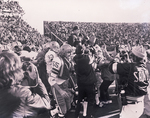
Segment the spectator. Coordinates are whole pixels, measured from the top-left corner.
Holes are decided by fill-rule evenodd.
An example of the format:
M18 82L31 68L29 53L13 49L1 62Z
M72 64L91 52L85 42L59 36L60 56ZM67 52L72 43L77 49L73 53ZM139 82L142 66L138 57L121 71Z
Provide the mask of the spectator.
M94 46L96 41L96 37L94 33L90 33L89 40L89 44L90 46Z
M23 81L24 74L23 73L22 66L21 68L22 65L20 61L18 56L16 54L7 52L4 52L0 54L0 67L1 65L0 74L0 79L1 77L0 86L0 95L1 93L0 100L0 106L1 104L0 111L0 117L5 118L12 118L10 117L16 118L21 117L19 118L30 117L38 117L38 116L42 109L45 109L50 110L51 108L50 104L50 100L48 96L48 94L43 84L38 76L38 73L36 67L33 65L31 65L31 71L27 71L30 77L30 79L35 80L37 80L37 82L32 89L32 92L30 85L28 86L22 86L21 84Z
M148 86L147 91L148 93L144 96L144 111L140 118L150 118L150 109L149 108L150 108L150 85ZM148 59L147 59L147 63L146 63L147 69L148 69L149 73L150 74L150 50L147 50L147 57ZM150 75L149 75L150 76Z
M82 31L83 29L85 33L86 31L86 36L92 32L94 32L96 35L96 39L97 37L96 43L98 43L102 41L107 41L104 43L112 44L110 43L114 44L116 42L120 42L120 44L124 44L130 40L134 41L135 39L139 39L139 37L141 41L140 41L141 43L146 42L150 43L149 42L148 40L149 38L149 25L148 23L142 24L144 23L93 23L77 22L79 23L73 22L45 22L45 24L49 26L51 31L57 35L57 32L59 32L59 28L61 28L61 23L65 27L67 31L66 34L66 39L70 35L72 27L72 26L77 25L82 28ZM85 34L81 31L83 35ZM53 27L56 26L58 27ZM46 32L48 32L47 30Z
M112 73L116 73L120 75L125 79L126 77L127 85L124 89L125 93L124 94L124 99L122 109L120 115L121 118L137 118L141 116L143 112L144 108L144 102L143 104L144 96L146 93L147 88L148 84L148 71L145 67L145 62L146 52L142 46L137 46L132 48L132 53L133 63L117 63L113 62L110 66L109 68ZM137 73L138 75L135 74ZM139 89L142 88L144 89ZM138 74L139 73L141 74Z
M75 26L72 31L74 32L70 35L72 36L69 36L68 40L68 44L70 44L72 46L76 47L77 44L78 46L79 40L78 38L80 31L78 26Z
M103 107L103 103L101 102L100 101L100 89L99 89L103 81L101 77L101 71L98 67L99 62L101 62L104 58L102 50L103 49L99 48L101 47L96 44L94 47L95 51L95 59L93 64L92 65L95 71L97 81L96 84L96 88L97 92L95 93L97 93L95 97L97 98L95 98L96 102L96 105L99 107Z
M112 103L112 99L111 101L108 91L109 86L113 83L116 78L116 75L111 73L109 70L109 64L111 60L109 59L108 58L106 54L107 50L106 51L106 46L103 50L103 54L104 56L103 60L100 61L98 65L98 67L101 71L101 76L103 81L100 87L100 99L103 104L107 104ZM113 58L115 57L110 57ZM112 56L114 56L113 54Z
M78 92L79 92L78 96L78 100L77 107L75 113L75 117L77 118L79 115L80 110L81 106L80 102L86 97L87 97L88 106L87 109L87 118L89 118L93 117L94 113L93 115L94 110L93 112L93 107L95 103L95 88L96 78L95 74L93 70L93 68L90 62L90 59L88 55L83 54L83 51L82 46L78 45L76 51L76 56L74 58L75 66L75 70L77 77Z

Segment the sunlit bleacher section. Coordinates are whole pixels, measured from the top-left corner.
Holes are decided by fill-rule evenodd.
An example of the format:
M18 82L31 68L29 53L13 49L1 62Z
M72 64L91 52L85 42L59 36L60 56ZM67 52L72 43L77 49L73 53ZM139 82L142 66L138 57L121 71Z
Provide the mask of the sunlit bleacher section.
M45 35L41 35L36 29L31 27L27 22L22 19L22 17L24 14L24 12L21 6L20 6L18 1L7 1L5 2L2 0L0 2L0 40L1 38L0 43L2 44L6 44L10 43L14 41L19 41L23 44L33 45L38 46L43 44L49 40L49 38L44 36Z
M109 45L111 45L117 42L124 43L125 43L130 40L132 40L134 44L135 42L135 41L139 39L143 42L146 43L144 42L150 43L150 23L110 23L86 22L74 22L56 21L44 21L44 33L46 37L49 33L49 37L51 33L50 32L54 33L55 35L63 41L67 41L68 38L72 32L73 27L76 25L78 25L81 30L80 29L81 34L83 34L89 36L90 32L94 32L99 42L97 43L99 43L102 41Z

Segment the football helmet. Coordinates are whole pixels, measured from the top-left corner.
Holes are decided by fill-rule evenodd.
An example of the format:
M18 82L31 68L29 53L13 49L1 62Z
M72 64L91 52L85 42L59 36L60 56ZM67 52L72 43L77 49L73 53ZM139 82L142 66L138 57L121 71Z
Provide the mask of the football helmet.
M46 48L50 48L51 51L58 52L60 48L60 47L59 43L55 41L50 41L52 42L49 42L43 45L45 46L42 47Z
M52 51L57 52L59 51L60 47L59 43L55 41L51 41L49 44L50 47L49 47Z

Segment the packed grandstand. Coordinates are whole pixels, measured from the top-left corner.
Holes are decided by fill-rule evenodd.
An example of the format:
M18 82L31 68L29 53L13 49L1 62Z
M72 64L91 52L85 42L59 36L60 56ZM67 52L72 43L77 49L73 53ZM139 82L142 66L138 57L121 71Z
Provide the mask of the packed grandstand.
M135 41L139 39L141 40L141 43L149 43L150 33L149 27L150 23L103 23L83 22L74 22L54 21L44 21L44 36L40 34L37 30L31 27L28 23L23 20L21 16L23 16L24 12L22 8L17 1L10 1L5 2L1 0L1 5L0 12L1 10L0 21L0 28L1 34L0 36L1 40L1 44L3 44L14 41L19 41L23 44L33 45L38 46L42 45L50 40L49 38L53 38L54 36L58 41L58 38L64 42L67 41L68 38L72 32L73 26L77 25L81 28L81 33L86 35L90 35L90 32L94 32L98 41L98 43L104 42L109 45L113 44L117 42L123 43L127 43L127 41L132 40L130 41ZM53 34L55 35L50 35Z

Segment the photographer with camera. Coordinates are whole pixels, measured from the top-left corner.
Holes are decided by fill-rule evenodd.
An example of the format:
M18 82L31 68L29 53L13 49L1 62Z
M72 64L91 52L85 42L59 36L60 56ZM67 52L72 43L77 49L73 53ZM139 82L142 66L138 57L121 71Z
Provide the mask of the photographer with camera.
M121 63L125 63L130 62L129 55L128 51L126 50L125 45L124 47L123 45L119 47L119 55L120 61Z
M123 104L120 115L120 118L138 118L142 115L144 108L144 102L143 104L144 97L147 93L147 87L149 83L149 77L148 71L146 68L146 50L142 47L144 46L136 46L132 48L132 55L131 55L133 62L131 63L118 63L114 61L112 61L109 65L109 69L111 73L116 74L114 73L119 74L120 78L124 78L126 82L126 86L124 88L124 100L122 104Z

